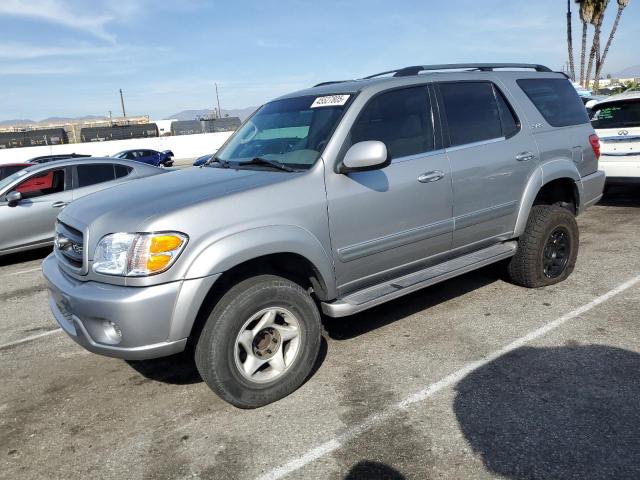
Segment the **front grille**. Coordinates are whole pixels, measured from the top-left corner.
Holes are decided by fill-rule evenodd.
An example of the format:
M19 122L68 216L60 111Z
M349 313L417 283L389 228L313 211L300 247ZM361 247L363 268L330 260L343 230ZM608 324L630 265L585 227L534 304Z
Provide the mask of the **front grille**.
M59 221L56 225L55 245L56 255L66 263L75 269L81 270L84 262L84 241L82 232Z

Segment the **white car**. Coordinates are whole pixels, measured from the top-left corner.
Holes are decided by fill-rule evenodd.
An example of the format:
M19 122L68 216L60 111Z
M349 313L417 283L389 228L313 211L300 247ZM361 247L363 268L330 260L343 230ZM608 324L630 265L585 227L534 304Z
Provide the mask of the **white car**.
M601 149L600 168L606 172L607 184L620 183L640 183L640 91L629 91L618 95L615 95L597 103L592 109L592 124L600 139Z

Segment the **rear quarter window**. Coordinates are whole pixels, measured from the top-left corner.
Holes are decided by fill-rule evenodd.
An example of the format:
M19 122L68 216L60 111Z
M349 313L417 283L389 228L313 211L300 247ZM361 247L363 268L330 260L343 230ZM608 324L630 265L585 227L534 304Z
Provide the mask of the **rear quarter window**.
M116 178L121 178L125 177L130 174L133 169L133 168L123 165L116 164L115 167L115 172Z
M588 123L589 119L586 110L575 89L568 80L559 78L554 79L523 79L517 80L517 83L545 119L551 126L558 127L570 126Z

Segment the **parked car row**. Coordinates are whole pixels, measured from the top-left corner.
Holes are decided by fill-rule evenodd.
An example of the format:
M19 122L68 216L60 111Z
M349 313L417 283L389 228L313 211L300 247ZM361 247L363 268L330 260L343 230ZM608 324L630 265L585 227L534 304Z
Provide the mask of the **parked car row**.
M169 167L173 166L173 159L174 155L171 150L166 150L161 152L149 149L139 149L137 150L127 150L119 152L112 156L116 158L136 161L156 166L165 167Z
M0 255L41 247L53 244L55 220L61 210L71 202L89 194L137 179L167 172L163 169L137 162L110 158L90 158L75 158L35 164L26 163L1 167L3 171L14 171L0 181Z
M72 201L94 192L136 179L159 174L164 171L158 167L171 167L173 154L170 150L160 152L148 149L121 151L111 157L99 158L84 154L60 154L35 157L26 162L0 165L0 255L51 245L53 241L55 220L60 211Z

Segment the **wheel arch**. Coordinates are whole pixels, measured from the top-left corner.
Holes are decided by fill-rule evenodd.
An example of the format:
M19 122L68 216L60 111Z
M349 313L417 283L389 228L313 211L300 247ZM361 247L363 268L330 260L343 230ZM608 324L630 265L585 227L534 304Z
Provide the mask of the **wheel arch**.
M318 282L313 287L319 297L331 298L335 293L335 282L333 263L318 239L307 230L293 225L275 225L246 230L221 238L200 251L191 263L185 278L199 278L221 273L223 278L228 276L228 272L269 264L276 271L308 272Z
M537 204L561 204L568 207L572 203L571 209L575 215L580 211L582 192L582 183L580 174L574 162L566 159L561 159L548 162L540 166L530 177L522 195L514 231L514 237L518 237L524 232L529 215L533 206Z

